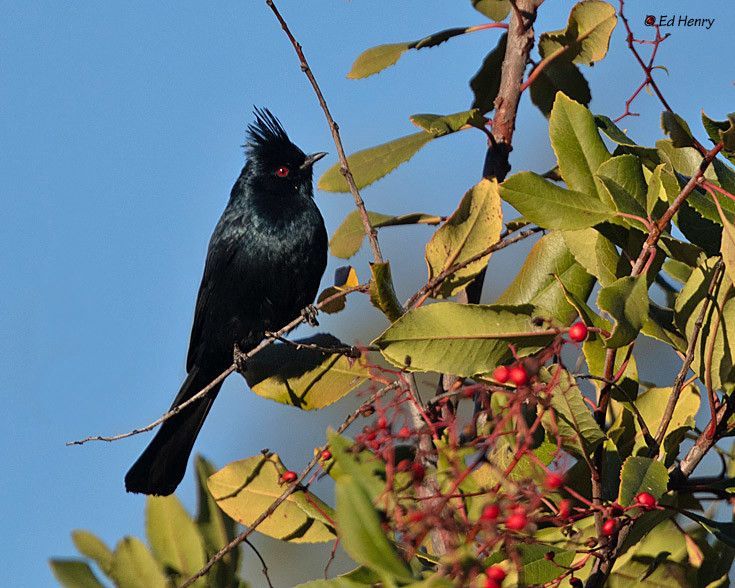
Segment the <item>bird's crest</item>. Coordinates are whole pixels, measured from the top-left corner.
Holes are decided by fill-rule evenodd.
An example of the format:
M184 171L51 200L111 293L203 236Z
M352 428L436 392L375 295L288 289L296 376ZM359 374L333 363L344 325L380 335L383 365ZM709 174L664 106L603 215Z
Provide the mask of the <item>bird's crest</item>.
M264 152L275 151L279 149L289 148L293 145L286 132L278 119L266 108L258 108L254 108L255 122L248 125L247 132L247 141L244 146L247 154L250 158L257 157Z

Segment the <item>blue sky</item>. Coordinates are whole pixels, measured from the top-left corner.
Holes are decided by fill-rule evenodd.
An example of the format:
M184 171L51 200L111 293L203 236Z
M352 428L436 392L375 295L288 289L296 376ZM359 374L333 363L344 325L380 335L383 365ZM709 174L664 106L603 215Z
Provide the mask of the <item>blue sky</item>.
M7 586L53 586L46 558L73 555L69 531L88 527L112 544L126 533L143 534L143 499L123 493L122 477L148 439L139 437L111 444L65 447L64 442L91 434L120 433L153 420L167 407L181 381L193 307L208 239L243 163L242 143L253 105L268 106L279 116L295 142L307 151L331 151L318 174L336 159L324 118L287 42L263 1L178 2L0 1L3 24L0 48L0 134L3 139L0 250L0 356L5 413L0 438L5 477L0 489L4 542L0 563ZM466 109L471 101L467 82L496 41L498 30L475 33L429 50L407 54L396 67L363 81L344 78L358 52L379 43L412 40L443 28L483 23L468 1L424 0L389 2L283 0L278 4L303 45L339 124L348 152L414 131L407 115L420 112L448 113ZM735 6L725 0L699 4L659 0L629 7L631 21L641 32L644 13L716 18L711 30L677 28L660 49L660 61L670 72L656 74L670 103L702 139L700 109L716 119L735 109L735 86L727 52ZM279 451L295 470L301 467L329 424L338 423L351 404L350 399L323 413L307 414L257 398L233 377L219 398L196 447L220 465L268 447ZM449 213L463 192L480 177L485 137L468 132L434 142L409 163L362 194L372 211ZM617 28L609 57L585 73L593 89L592 111L616 117L642 77ZM388 229L381 236L385 254L393 261L401 295L408 294L425 279L422 249L430 228ZM524 96L512 160L515 169L544 171L553 165L545 121ZM354 302L347 313L322 321L322 327L346 338L370 338L384 323L364 302ZM642 117L626 119L624 125L639 142L651 144L660 137L658 101L643 92L634 107ZM506 284L525 249L499 255L485 293L489 301ZM349 196L317 194L330 234L352 206ZM538 22L538 31L563 27L571 2L546 0ZM319 550L316 563L296 548L281 550L299 568L318 576L327 552ZM193 482L188 476L179 493L188 508L194 505ZM363 252L351 262L364 277L368 258ZM324 283L342 262L331 259ZM649 380L661 372L644 365ZM260 582L255 566L247 575ZM288 576L275 574L283 586ZM665 358L658 369L673 365Z

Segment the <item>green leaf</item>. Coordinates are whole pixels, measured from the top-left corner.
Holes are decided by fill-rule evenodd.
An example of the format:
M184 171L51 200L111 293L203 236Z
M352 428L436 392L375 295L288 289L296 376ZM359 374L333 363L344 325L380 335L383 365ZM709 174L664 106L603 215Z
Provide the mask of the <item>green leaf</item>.
M358 79L368 77L381 71L395 64L408 49L420 49L434 47L456 36L471 32L471 27L458 27L449 29L432 34L417 41L379 45L369 49L360 54L355 61L347 77L351 79Z
M565 57L575 63L589 65L602 59L607 52L612 31L616 25L617 19L614 7L606 2L598 0L584 0L575 4L570 13L567 28L541 34L539 38L539 50L543 58L566 47Z
M429 275L428 279L432 280L454 265L463 263L498 242L502 228L502 210L497 180L482 179L479 183L469 190L462 199L458 208L436 232L426 246L425 254ZM450 297L463 290L472 279L487 265L490 254L454 272L442 284L434 296L440 298Z
M336 485L336 510L339 523L339 533L341 544L349 555L357 562L374 570L384 577L405 582L411 581L413 577L407 565L399 557L391 543L383 532L378 514L364 490L349 474L338 478Z
M642 492L648 492L658 499L666 492L669 478L665 465L659 461L644 457L631 456L624 461L622 468L620 490L618 501L621 506L628 506L633 504L636 496Z
M163 571L146 546L138 539L134 537L125 537L116 545L111 566L110 576L115 582L116 588L167 588L169 584Z
M334 465L330 468L329 473L335 480L339 480L343 475L351 476L362 488L370 499L374 501L384 494L386 486L385 479L385 465L381 462L371 452L356 452L352 449L354 445L350 440L330 430L327 435L329 447L334 459Z
M348 163L357 187L361 189L373 183L383 177L408 160L427 143L435 138L432 134L421 131L374 147L359 151L348 157ZM326 171L319 180L318 189L329 192L349 192L349 188L340 170L340 164L337 163Z
M714 297L716 302L705 315L695 350L692 369L704 382L705 376L705 367L708 363L708 357L711 352L711 370L710 375L714 389L732 390L735 377L735 338L730 330L735 323L735 300L731 282L725 276L715 288ZM685 333L688 341L693 335L696 321L707 298L707 291L713 277L718 258L709 258L702 266L695 269L677 297L675 305L675 321L680 330Z
M675 198L679 191L679 186L675 177L666 168L665 164L659 164L653 171L648 181L648 185L646 193L646 210L648 214L655 218L662 210L671 199Z
M728 120L724 121L716 121L710 118L702 112L702 119L703 125L709 137L713 143L717 143L723 140L723 154L731 161L735 161L734 154L735 156L735 113L731 113L727 115Z
M298 585L296 588L370 588L381 581L380 576L368 568L361 566L352 571L328 580L317 580Z
M498 298L496 303L506 305L529 304L537 308L539 312L563 325L571 322L576 317L576 311L567 301L562 284L583 301L587 299L594 285L594 279L577 263L567 247L561 232L554 231L544 236L532 247L521 268L512 282Z
M595 183L594 176L601 164L611 158L598 132L595 120L587 108L566 96L562 93L558 93L550 116L549 129L552 146L557 158L561 174L567 184L572 190L586 194L591 198L599 194ZM585 228L580 226L564 228Z
M59 583L66 588L104 588L103 584L99 581L87 563L81 560L65 559L51 559L49 563L54 576Z
M731 282L735 284L735 228L725 215L721 207L718 210L723 227L720 250L727 274Z
M306 347L300 349L292 344L280 343L266 347L248 361L245 377L251 390L260 396L284 404L288 404L304 410L313 410L323 408L339 400L360 384L368 377L369 373L363 362L347 357L341 353L330 353ZM336 337L322 332L308 338L292 341L297 345L315 345L326 348L345 346Z
M576 261L590 274L596 277L602 286L608 286L620 277L624 276L629 267L625 268L626 263L618 253L613 243L593 228L588 228L575 231L566 231L562 232L565 244Z
M395 292L389 262L371 263L370 266L372 276L369 293L371 303L383 313L392 322L402 316L404 310Z
M507 40L507 34L503 34L500 38L495 48L486 56L477 72L470 81L470 87L474 95L472 106L484 114L494 109L494 102L499 91L501 75L501 68L505 55Z
M574 230L590 227L613 217L614 212L598 199L595 192L591 193L568 190L551 183L533 172L520 172L505 180L501 186L501 196L528 220L545 228L553 229Z
M554 382L554 385L549 387L551 405L555 415L555 425L563 447L576 455L590 455L597 445L605 439L605 435L595 421L573 377L567 371L557 367L553 374L546 370L540 372L541 380L546 383ZM551 423L551 416L547 411L544 415L543 420L550 435L554 435L554 427Z
M646 217L646 196L647 188L639 158L632 155L627 154L614 157L601 164L595 175L601 182L605 189L605 197L610 199L618 211L644 218ZM627 223L645 230L645 226L639 222L625 219Z
M212 464L200 455L196 455L195 464L197 476L197 488L198 502L196 522L205 544L205 550L208 557L216 553L236 537L236 524L231 518L226 516L216 503L207 486L207 480L216 470ZM241 550L235 549L225 555L213 568L207 575L207 584L214 587L223 586L234 586L233 580L237 577Z
M488 372L510 356L509 343L513 344L520 355L531 353L546 345L553 337L547 334L537 335L539 328L532 320L533 306L472 305L444 302L416 308L405 314L374 341L385 358L393 364L415 371L434 371L462 376L469 376Z
M682 510L681 513L699 524L721 542L731 547L735 547L735 523L731 522L722 522L714 521L690 511Z
M637 143L634 141L623 131L608 117L603 115L594 115L594 119L597 126L607 137L619 145L631 147L638 147Z
M473 110L463 111L447 115L427 114L415 114L410 116L411 122L423 130L438 138L459 131L468 125L479 128L484 128L485 123L485 119L480 113L478 109L473 108Z
M570 567L575 557L575 552L542 543L535 544L519 545L522 568L522 585L542 585L551 582L560 576L562 567ZM554 553L553 561L549 560L546 554L550 552Z
M218 505L231 517L245 526L249 526L280 497L286 488L280 484L280 477L286 470L277 454L273 454L267 457L262 455L248 458L230 463L209 478L208 486ZM305 490L297 490L288 497L276 510L257 527L258 532L278 539L295 543L305 543L326 542L334 539L335 532L332 526L333 510L310 492L307 498Z
M530 87L531 100L547 118L550 116L557 92L561 92L586 107L592 99L589 85L578 67L569 61L562 59L557 59L546 66L532 83Z
M82 530L76 530L72 532L72 540L77 550L83 555L93 560L105 574L109 573L113 555L112 551L108 547L100 538L88 531Z
M657 151L663 162L667 163L677 172L685 176L691 177L696 174L702 161L702 156L696 149L689 147L679 148L675 148L671 140L658 140L656 144ZM717 181L716 173L711 165L704 173L704 177L709 180Z
M504 20L507 16L511 7L510 0L471 0L474 8L481 13L491 19L497 22Z
M172 570L181 577L190 577L202 568L206 562L203 540L196 526L176 496L151 496L147 497L146 514L146 531L151 548L158 562L163 565L166 570ZM202 586L205 582L204 578L200 578L195 585Z
M365 233L361 217L356 209L348 214L332 236L329 243L331 254L347 260L358 252L365 238ZM422 213L411 213L397 216L368 211L368 216L373 227L378 228L393 226L417 224L438 224L442 219L436 216Z
M623 277L600 290L597 301L598 307L609 315L616 322L610 337L605 342L606 346L610 348L622 347L634 341L641 329L648 316L649 301L647 290L648 286L645 275L635 277Z
M695 142L688 124L678 115L669 111L663 111L661 118L661 125L664 132L671 138L673 146L677 148L684 147L693 147Z

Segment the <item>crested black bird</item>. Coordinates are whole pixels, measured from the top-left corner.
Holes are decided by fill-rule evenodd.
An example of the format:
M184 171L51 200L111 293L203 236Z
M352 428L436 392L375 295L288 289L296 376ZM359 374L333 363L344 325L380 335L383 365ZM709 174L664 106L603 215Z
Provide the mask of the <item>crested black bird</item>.
M322 217L313 199L312 165L326 154L321 152L307 155L292 142L278 120L266 109L255 109L255 122L248 127L246 148L247 161L231 192L229 201L211 237L196 306L186 366L187 376L171 407L183 403L209 384L233 362L233 347L246 351L260 343L266 331L275 331L299 316L300 311L313 302L327 261L327 235ZM222 384L214 387L207 395L164 422L151 442L125 476L127 492L157 495L170 495L182 480L196 438Z

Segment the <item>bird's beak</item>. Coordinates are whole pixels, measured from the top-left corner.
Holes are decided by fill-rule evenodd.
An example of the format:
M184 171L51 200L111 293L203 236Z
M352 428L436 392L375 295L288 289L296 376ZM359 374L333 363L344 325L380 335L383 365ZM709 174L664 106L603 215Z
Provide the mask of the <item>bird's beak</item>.
M314 164L328 154L325 152L317 152L307 156L304 162L300 167L301 170L310 169Z

